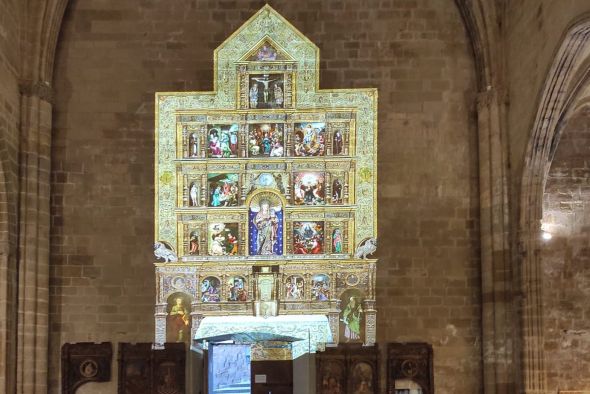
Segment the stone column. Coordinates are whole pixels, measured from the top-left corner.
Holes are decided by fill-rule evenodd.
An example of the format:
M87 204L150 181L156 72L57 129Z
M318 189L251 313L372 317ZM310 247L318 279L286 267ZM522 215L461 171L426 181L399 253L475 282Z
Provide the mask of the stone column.
M508 189L509 181L508 148L503 121L504 117L504 93L491 88L478 94L477 101L479 149L481 266L482 288L482 330L484 393L503 393L514 392L515 387L514 342L517 317L514 312L513 297L513 277L511 258Z
M52 107L51 103L52 93L49 84L25 82L21 86L20 188L19 228L19 286L17 366L17 393L36 393L47 390L48 350L48 340L49 258L51 143Z

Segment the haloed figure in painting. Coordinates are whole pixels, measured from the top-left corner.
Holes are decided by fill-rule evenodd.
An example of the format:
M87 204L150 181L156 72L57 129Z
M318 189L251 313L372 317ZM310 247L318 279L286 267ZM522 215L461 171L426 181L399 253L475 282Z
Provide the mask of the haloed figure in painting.
M348 303L343 312L341 321L343 322L345 326L344 335L347 342L352 341L357 341L361 339L361 327L362 315L363 311L357 296L351 296Z
M254 223L258 231L257 234L257 248L256 250L258 255L270 255L275 254L273 251L274 245L277 238L278 223L278 219L273 209L271 209L269 201L265 200L260 203L260 210L254 218Z

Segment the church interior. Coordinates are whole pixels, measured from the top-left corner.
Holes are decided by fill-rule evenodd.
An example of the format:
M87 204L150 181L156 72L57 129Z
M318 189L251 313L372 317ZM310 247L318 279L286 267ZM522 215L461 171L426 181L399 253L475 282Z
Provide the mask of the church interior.
M590 294L590 187L590 1L584 0L105 0L0 0L0 393L317 394L590 394Z

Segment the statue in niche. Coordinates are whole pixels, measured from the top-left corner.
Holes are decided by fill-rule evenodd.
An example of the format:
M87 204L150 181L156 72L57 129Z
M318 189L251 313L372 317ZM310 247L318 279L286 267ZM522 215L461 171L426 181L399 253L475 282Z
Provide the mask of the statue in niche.
M255 225L258 230L257 238L256 242L257 254L262 255L269 255L273 254L273 247L276 241L278 226L278 220L272 209L271 211L269 202L266 200L261 202L261 208L254 220Z
M251 255L282 255L282 207L279 199L275 194L269 193L263 193L256 196L253 200L250 207L250 221L249 225L250 241L249 249Z
M198 137L197 133L191 133L189 137L189 157L193 158L194 157L198 157L198 141L199 137Z
M337 129L333 137L333 155L338 155L342 153L343 147L343 137L340 129Z
M197 182L193 182L190 184L189 193L189 205L194 207L199 205L198 202L199 192L199 188L196 183Z

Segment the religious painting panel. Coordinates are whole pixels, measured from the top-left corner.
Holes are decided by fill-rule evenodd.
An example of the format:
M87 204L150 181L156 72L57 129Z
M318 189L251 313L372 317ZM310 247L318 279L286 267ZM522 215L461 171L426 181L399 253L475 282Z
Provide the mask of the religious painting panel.
M360 291L356 289L350 289L343 292L340 298L341 304L340 323L340 338L342 338L344 343L353 342L362 342L364 337L364 311L362 305L363 305L364 297Z
M293 224L293 254L310 254L315 255L324 253L324 222L320 221L295 221Z
M235 124L211 124L207 125L207 156L210 158L232 158L238 156L238 137L239 125L234 123Z
M287 277L285 281L285 289L284 287L285 300L291 301L302 300L304 299L305 291L305 283L304 278L300 275L292 275Z
M119 367L118 380L118 394L141 394L151 392L151 383L152 365L151 361L152 343L119 343L118 350Z
M303 123L295 123L293 130L293 150L294 156L302 157L319 156L325 156L326 134L326 122L305 122Z
M228 301L237 302L243 302L248 301L248 296L247 283L244 277L240 276L232 276L227 279L228 297Z
M226 256L237 255L239 252L239 223L208 223L208 251L210 256Z
M311 297L313 301L328 301L330 298L330 277L326 274L317 274L312 277Z
M222 207L235 206L239 205L239 184L238 186L239 175L234 173L211 173L207 175L209 191L209 207Z
M295 205L325 205L325 174L321 172L297 172L293 174L293 197Z
M221 283L220 279L214 276L206 276L201 282L200 294L200 298L201 302L206 303L220 302L221 292Z
M276 194L271 192L263 192L255 195L250 202L249 213L249 255L283 255L283 210L281 198Z
M186 346L182 343L166 343L163 349L159 349L153 350L153 377L152 390L149 392L160 394L184 394L185 392Z
M258 48L258 49L253 52L251 56L248 57L247 61L282 61L287 60L284 54L277 50L269 41L265 40Z
M344 357L342 357L342 360L329 360L321 363L320 370L317 378L318 394L346 394L346 379Z
M284 108L285 97L284 92L285 75L281 73L262 73L258 74L249 74L249 107L252 109L277 109Z
M251 175L251 179L249 183L249 193L261 188L274 189L278 190L281 194L285 194L286 181L289 177L285 174L280 172L267 173L269 172L265 172L263 173L255 173ZM277 169L280 170L280 164Z
M354 394L372 394L376 392L376 388L374 386L374 376L375 372L372 365L368 362L360 361L355 364L352 368L352 373L350 376L352 392Z
M276 123L263 123L261 124L250 124L248 128L248 157L283 157L285 153L284 140L284 125Z
M190 341L191 323L190 313L191 303L191 298L187 293L178 292L170 295L167 300L166 334L166 342L182 342L189 343Z

